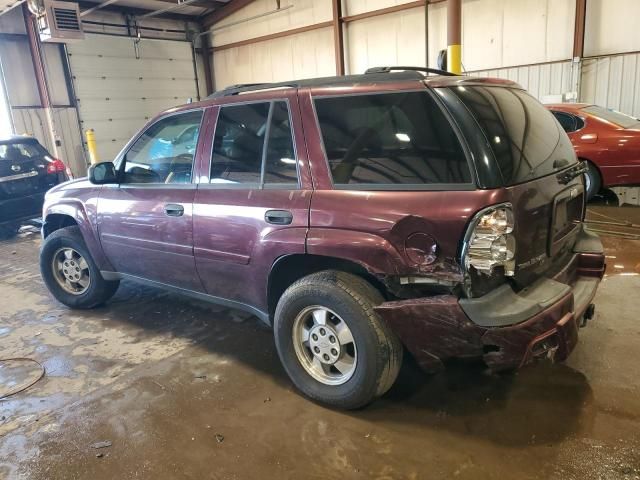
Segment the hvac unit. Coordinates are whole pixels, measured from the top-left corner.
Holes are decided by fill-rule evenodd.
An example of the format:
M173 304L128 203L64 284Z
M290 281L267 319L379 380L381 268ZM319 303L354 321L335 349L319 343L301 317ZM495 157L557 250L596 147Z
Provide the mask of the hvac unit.
M84 39L84 34L80 17L79 4L72 2L68 2L48 0L28 0L29 9L36 15L40 37L43 42L65 42Z

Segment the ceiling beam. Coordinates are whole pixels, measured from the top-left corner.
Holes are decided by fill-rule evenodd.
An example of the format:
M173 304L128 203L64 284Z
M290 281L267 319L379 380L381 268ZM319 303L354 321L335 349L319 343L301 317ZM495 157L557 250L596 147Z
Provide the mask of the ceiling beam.
M227 5L220 9L204 17L203 22L202 22L205 28L208 28L241 9L250 4L255 0L231 0Z
M116 4L112 4L100 8L101 11L123 14L128 14L134 16L141 16L152 12L156 10L143 9L141 8L124 6ZM195 21L200 17L197 15L189 15L173 13L167 13L158 16L165 19L180 21ZM81 11L95 7L97 4L94 2L84 0L80 0L75 3L78 3L81 9Z
M189 6L195 6L208 9L210 10L223 8L228 2L217 0L199 0L189 4ZM155 0L165 3L177 4L177 0Z

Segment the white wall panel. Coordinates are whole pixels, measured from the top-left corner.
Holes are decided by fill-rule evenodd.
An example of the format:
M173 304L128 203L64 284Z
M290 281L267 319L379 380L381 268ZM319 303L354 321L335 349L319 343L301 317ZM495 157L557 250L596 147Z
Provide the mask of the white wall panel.
M587 7L585 37L585 56L595 56L636 51L640 50L640 28L638 28L638 19L640 19L640 1L636 0L587 0Z
M343 15L354 15L390 7L403 4L410 3L415 0L343 0Z
M332 0L281 0L281 9L293 4L291 8L275 13L227 27L225 26L275 10L277 4L272 0L256 0L223 20L214 26L214 32L211 36L213 46L218 46L288 30L328 21L332 19Z
M213 60L215 79L215 86L218 90L233 84L271 82L314 77L335 75L335 61L333 43L333 30L329 27L266 41L222 50L215 52Z
M573 27L575 20L575 0L463 0L462 17L463 26L462 33L463 44L462 61L465 69L469 71L557 61L572 58ZM438 52L447 47L446 30L446 2L429 6L429 64L435 67Z
M396 65L424 66L426 57L425 52L425 14L423 6L402 11L352 22L347 24L345 35L347 73L355 74L362 73L368 68L377 66Z
M7 11L3 12L0 5L0 33L21 34L25 34L26 31L21 8L14 7ZM11 0L8 1L17 4L18 2Z
M447 13L446 2L442 2L433 5L429 5L428 18L429 25L427 30L428 36L428 45L429 67L437 68L437 60L440 50L447 48Z
M186 102L187 98L196 98L197 94L190 43L184 42L143 39L139 44L137 59L133 39L102 35L88 34L84 41L68 44L70 66L83 130L91 128L95 129L99 156L100 160L112 160L124 145L146 121L161 111Z
M64 71L64 51L60 44L50 44L43 44L44 63L48 87L51 103L55 106L69 106L72 104L66 82Z
M71 170L75 177L86 176L86 162L78 122L77 112L75 108L54 108L52 112L54 125L61 144L58 148L61 158ZM45 110L38 108L36 109L13 109L12 114L17 134L26 134L36 137L52 154L54 149L51 138L47 133Z
M571 81L571 73L572 63L568 61L566 62L541 64L529 66L487 70L474 72L473 75L485 77L491 77L508 79L517 82L524 88L541 101L545 101L546 97L562 95L572 90Z
M25 37L6 39L0 39L0 59L2 63L10 105L15 106L40 106L40 100L30 51L26 35Z
M604 107L611 108L636 117L640 117L640 54L626 54L585 60L583 64L581 92L581 101L600 105Z

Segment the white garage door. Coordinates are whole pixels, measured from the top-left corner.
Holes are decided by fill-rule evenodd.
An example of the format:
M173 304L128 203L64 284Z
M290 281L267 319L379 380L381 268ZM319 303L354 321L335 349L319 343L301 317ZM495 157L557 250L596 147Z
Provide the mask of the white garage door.
M161 111L186 102L190 98L196 99L197 92L191 46L188 42L142 39L136 47L132 38L87 34L84 40L67 44L72 78L78 103L80 120L83 130L95 129L99 160L104 161L114 159L127 141L151 118Z

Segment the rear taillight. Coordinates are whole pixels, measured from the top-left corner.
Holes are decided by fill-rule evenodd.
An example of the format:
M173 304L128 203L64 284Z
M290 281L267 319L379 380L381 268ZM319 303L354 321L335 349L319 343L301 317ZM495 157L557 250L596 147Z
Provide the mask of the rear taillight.
M512 233L514 229L514 219L512 206L509 202L484 209L475 216L468 229L462 254L462 262L467 272L472 268L488 275L492 274L496 267L503 267L505 276L514 276L516 241Z
M47 173L52 174L60 172L64 172L66 171L66 167L64 163L60 160L58 159L51 159L48 164L47 167Z

